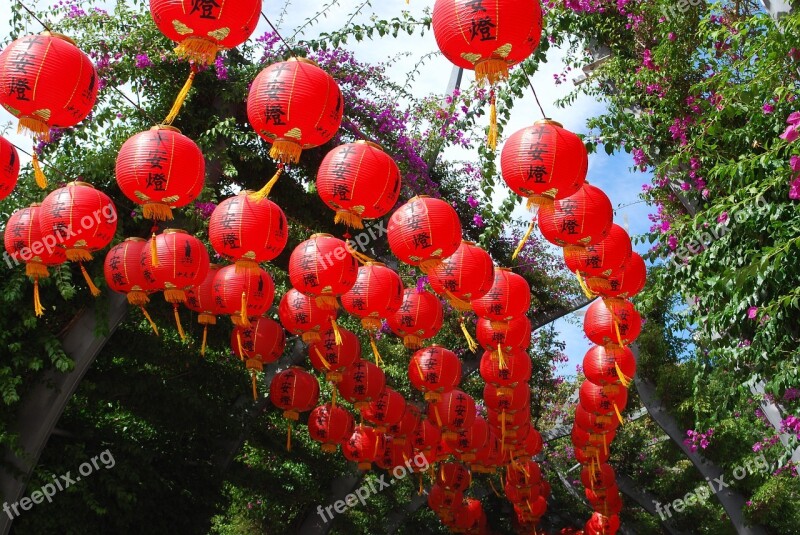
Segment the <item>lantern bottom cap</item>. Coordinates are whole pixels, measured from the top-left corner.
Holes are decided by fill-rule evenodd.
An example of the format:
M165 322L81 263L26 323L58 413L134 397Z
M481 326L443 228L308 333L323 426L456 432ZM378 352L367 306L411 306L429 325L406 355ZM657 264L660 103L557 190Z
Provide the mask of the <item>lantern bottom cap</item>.
M190 36L183 40L175 49L176 55L182 59L190 60L205 65L212 65L215 61L218 53L222 48L215 42L206 38L195 36Z

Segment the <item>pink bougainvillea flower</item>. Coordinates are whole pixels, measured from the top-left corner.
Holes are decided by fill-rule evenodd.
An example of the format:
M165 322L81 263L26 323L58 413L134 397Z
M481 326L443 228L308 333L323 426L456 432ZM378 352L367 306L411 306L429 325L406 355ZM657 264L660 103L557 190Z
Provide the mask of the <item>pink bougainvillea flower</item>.
M748 308L747 314L749 319L755 319L757 315L758 307L752 306Z

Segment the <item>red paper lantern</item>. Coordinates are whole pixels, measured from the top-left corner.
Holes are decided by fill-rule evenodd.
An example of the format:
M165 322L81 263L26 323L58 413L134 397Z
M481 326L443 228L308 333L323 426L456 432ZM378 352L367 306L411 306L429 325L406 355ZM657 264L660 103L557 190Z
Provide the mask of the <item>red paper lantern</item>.
M480 526L486 522L485 514L480 500L472 498L467 498L460 506L454 509L454 524L458 532L469 533L473 530L478 530L485 533L485 529L480 530Z
M586 312L584 320L584 331L589 339L594 343L600 345L614 344L623 345L628 345L635 341L641 332L642 324L641 316L630 301L616 299L612 300L604 300L598 299L589 306Z
M441 330L443 322L443 308L439 299L428 291L419 291L415 288L406 288L403 293L402 303L398 310L388 316L387 321L389 326L396 335L402 337L404 346L410 349L420 349L423 341L433 337Z
M323 145L332 139L340 127L344 109L343 96L335 80L314 62L305 58L291 58L287 61L272 64L260 72L252 83L247 103L247 112L250 123L258 135L273 145L269 156L282 163L298 163L302 150Z
M586 276L592 284L602 285L607 277L615 270L623 266L631 256L632 250L630 238L626 231L619 225L613 224L607 237L599 243L588 247L576 246L568 246L563 249L564 258L567 268L582 277Z
M473 299L472 303L473 309L478 316L490 320L497 329L507 329L509 321L519 316L525 315L530 307L531 299L530 287L524 278L507 268L496 268L492 287L484 296L478 299Z
M515 457L525 456L532 457L541 453L543 445L543 440L540 433L535 429L533 427L515 450Z
M145 279L141 263L142 251L146 245L146 240L139 238L129 238L112 248L106 256L104 264L104 273L107 284L114 291L126 294L128 302L132 305L142 307L149 302L148 292L155 290ZM153 321L147 316L149 321Z
M506 475L506 481L513 486L519 488L526 487L537 484L541 481L541 470L537 462L528 460L522 460L510 465L507 470Z
M463 500L463 492L459 491L449 491L439 484L433 484L428 493L428 504L431 509L436 512L440 512L446 509L450 509L461 503Z
M300 367L293 366L276 374L270 385L270 399L273 404L284 411L283 417L296 422L299 418L299 413L312 410L317 405L319 394L319 385L315 377Z
M588 154L582 140L575 134L563 128L560 123L547 119L536 121L533 126L527 127L512 134L504 145L501 156L501 169L503 178L508 186L517 194L528 199L528 206L551 204L554 199L562 199L576 193L584 183L588 168Z
M539 489L538 485L534 484L522 487L517 487L506 481L504 485L504 491L508 500L514 504L525 504L526 500L533 500L539 496Z
M278 322L266 317L255 318L250 327L235 327L231 335L231 347L234 353L242 360L246 360L248 369L255 369L263 372L263 364L273 363L279 359L285 350L286 344L285 332Z
M606 463L596 465L584 466L581 471L581 481L584 487L591 488L598 487L600 488L613 487L616 481L616 477L614 469Z
M582 428L587 431L595 433L605 433L617 429L620 424L617 418L611 415L597 415L589 412L580 405L576 406L574 425Z
M19 157L16 148L4 137L0 136L0 200L7 198L15 188L18 180L20 165Z
M491 383L487 383L484 387L483 396L485 405L489 409L496 411L515 412L527 409L530 405L530 387L525 383L520 383L513 387L500 387Z
M352 415L344 408L328 403L317 407L309 414L308 427L309 434L313 440L323 443L322 444L321 450L327 453L332 453L336 451L339 444L350 438L353 433L354 427L354 421Z
M222 266L211 264L204 280L200 283L189 287L186 291L186 307L198 314L198 323L205 326L216 324L216 315L221 314L214 298L214 279Z
M477 323L476 334L477 341L486 351L490 351L495 358L499 356L498 351L507 353L515 349L527 350L530 346L531 338L531 325L530 321L526 316L522 315L512 319L508 323L506 329L495 329L489 319L483 318L479 318Z
M602 387L596 385L588 381L584 381L581 386L579 391L580 405L588 412L598 415L608 415L616 413L621 422L622 419L621 414L627 403L627 389L618 385L609 385Z
M599 464L607 462L609 458L610 454L608 451L604 451L603 449L592 446L593 447L579 448L575 448L574 455L577 461L582 464L594 463Z
M320 340L320 331L330 325L334 319L334 311L321 309L316 303L315 299L303 294L294 288L290 288L281 299L278 310L279 319L287 331L296 335L301 335L304 342L309 344Z
M376 432L373 428L362 425L357 425L350 437L345 440L342 444L342 452L345 458L350 461L358 463L359 470L369 470L383 448L383 435Z
M363 409L361 413L365 420L375 425L378 432L385 433L390 425L399 423L403 417L407 405L403 396L390 387L385 387L381 393L367 405Z
M0 54L0 102L7 111L19 119L19 131L26 131L43 140L49 140L51 128L67 128L77 125L88 116L95 104L98 90L98 77L92 61L76 46L74 41L62 35L45 32L39 35L24 36L9 44Z
M150 11L156 25L165 36L179 44L175 51L178 56L205 65L213 64L218 52L234 48L244 43L256 29L262 7L262 0L150 0Z
M387 235L391 252L403 262L413 266L419 266L424 272L428 272L454 253L460 246L462 229L458 215L451 205L440 199L436 199L425 196L418 196L411 199L392 214L387 227Z
M519 384L525 383L530 379L532 371L532 365L530 357L525 350L514 349L504 354L504 358L494 358L491 352L487 351L483 354L480 364L480 374L485 381L501 388L515 387ZM509 390L505 390L506 396Z
M441 441L441 429L426 418L422 418L411 436L411 440L414 450L423 454L429 459L433 459L438 445Z
M360 360L361 356L361 348L360 343L356 335L343 327L337 327L337 329L330 328L322 331L320 338L316 341L311 343L308 348L309 356L312 366L318 371L326 374L326 379L337 384L342 378L342 371Z
M275 286L269 274L259 267L248 270L239 270L234 264L223 268L218 271L213 283L213 297L219 313L229 315L235 325L246 327L250 325L249 317L263 315L272 305L274 300Z
M631 256L627 262L622 266L614 270L607 277L601 278L595 277L588 280L587 285L592 292L606 298L617 298L628 299L638 294L644 287L646 283L646 266L644 261L638 253L632 252Z
M303 242L296 247L292 253L289 262L289 276L292 285L301 292L307 295L315 297L318 306L327 310L334 310L337 304L336 298L349 291L355 283L358 275L358 261L349 253L345 242L327 234L313 234L310 239Z
M472 397L459 389L455 388L454 389L443 393L439 400L429 403L427 412L428 418L440 428L443 432L443 438L451 438L459 430L470 427L474 422L476 415L475 401Z
M475 460L477 451L485 447L489 439L490 431L488 424L483 417L477 415L471 427L457 431L456 436L448 440L449 445L458 453L461 461L466 462L471 462Z
M468 468L463 464L459 462L447 462L441 464L437 476L437 484L441 485L444 489L449 491L464 492L470 487L472 480L471 474Z
M414 434L421 422L419 409L410 403L406 403L405 410L401 419L399 422L388 427L388 433L391 434L398 443L404 441L409 437L413 437ZM409 442L413 442L413 440L408 440Z
M239 268L256 269L258 263L274 260L284 249L288 240L288 223L283 210L275 203L266 198L258 199L249 192L245 191L238 195L225 200L216 207L211 216L209 223L209 240L216 253L236 263Z
M433 402L438 401L443 393L448 392L459 385L461 380L462 368L460 360L451 350L435 345L416 351L409 361L408 377L413 387L424 393L425 401Z
M143 205L143 215L146 219L165 220L173 219L172 208L187 206L199 196L204 186L205 174L205 160L198 146L189 138L181 134L180 130L171 126L159 125L131 137L122 146L118 155L116 165L116 179L122 193L133 202Z
M324 203L336 212L335 223L342 223L355 228L363 228L362 220L376 219L386 215L398 201L401 183L400 172L394 160L382 150L380 146L372 142L360 140L337 147L330 151L323 160L318 171L316 182L317 192Z
M604 386L608 384L620 384L627 388L636 372L636 362L632 351L627 347L614 345L602 346L595 345L587 351L583 361L583 370L588 381L600 386Z
M613 208L610 200L602 190L590 184L583 184L575 194L562 199L556 200L551 204L542 205L538 213L538 224L544 238L550 242L561 247L570 245L585 246L599 243L607 236L613 221Z
M376 460L376 464L381 468L385 470L391 470L397 467L401 467L405 470L405 463L409 461L413 454L411 445L403 441L397 441L392 435L383 434L383 447L378 453Z
M473 473L494 473L496 468L502 461L503 456L501 443L494 432L490 428L488 441L484 447L476 453L476 458L470 463L470 468Z
M376 365L364 360L359 360L343 372L341 381L339 383L339 388L342 395L348 402L354 403L356 409L360 411L366 408L370 402L379 397L383 391L386 385L386 379L383 371Z
M486 251L469 241L462 241L458 248L453 254L427 273L432 288L439 294L447 298L451 305L457 310L464 311L472 310L471 300L483 297L491 288L494 281L494 265L492 259Z
M163 290L165 298L168 302L176 304L185 302L186 298L185 290L204 281L209 269L209 256L204 244L198 239L182 230L176 229L166 229L163 233L151 238L142 250L142 258L141 262L146 280L157 285L158 289Z
M513 412L505 411L495 411L491 409L487 411L488 423L500 436L504 445L507 439L524 439L527 433L526 427L530 425L530 410L522 410Z
M377 331L381 326L381 319L395 313L400 307L403 301L403 282L395 271L378 262L367 262L366 265L359 267L356 282L341 298L342 307L351 315L361 318L362 327L369 331Z

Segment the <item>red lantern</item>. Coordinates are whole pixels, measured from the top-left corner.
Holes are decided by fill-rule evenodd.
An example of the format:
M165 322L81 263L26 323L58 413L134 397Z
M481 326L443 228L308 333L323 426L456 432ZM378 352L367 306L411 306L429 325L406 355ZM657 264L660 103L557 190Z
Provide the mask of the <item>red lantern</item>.
M216 207L209 220L209 240L216 253L234 262L239 268L256 269L259 263L274 260L284 249L288 240L288 224L283 210L276 204L268 199L258 199L249 192L245 191L236 196L226 199Z
M505 411L496 411L489 409L487 413L489 425L496 430L505 444L506 439L525 439L523 432L527 433L525 427L530 425L530 410L522 410L513 412Z
M581 386L579 394L580 400L580 405L588 412L600 415L616 414L622 424L622 419L621 412L625 407L627 403L627 389L618 385L609 385L602 387L596 385L588 381L584 381Z
M461 242L462 227L458 215L451 205L440 199L436 199L425 196L419 196L411 199L392 214L387 229L387 235L391 252L403 262L413 266L419 266L422 271L427 272L439 265L442 261L452 255L458 248Z
M443 431L443 438L452 438L457 431L470 427L474 422L476 415L475 402L473 398L459 389L455 388L453 390L443 393L439 400L429 403L428 408L428 417L434 423Z
M411 442L414 450L423 454L427 459L434 459L436 455L436 450L441 441L441 429L435 425L426 418L420 420L412 436Z
M336 383L341 381L343 371L361 359L361 347L357 336L350 331L342 327L328 329L322 332L319 340L311 343L308 348L310 361L313 367L318 371L326 374L326 380Z
M182 230L174 229L166 229L163 233L151 238L143 249L141 264L144 269L145 278L151 283L155 283L159 289L164 289L165 300L176 305L185 302L186 298L185 290L203 281L208 273L210 263L208 254L204 244L195 237Z
M540 433L535 429L533 427L515 450L515 457L525 456L532 457L541 453L543 445L543 440Z
M563 249L564 258L567 268L580 276L588 276L592 284L602 285L607 277L615 270L623 266L631 256L632 250L630 238L626 231L621 226L613 224L607 237L599 243L588 247L576 246L568 246Z
M400 172L395 161L376 144L368 141L358 141L334 148L326 155L320 166L316 179L317 192L325 204L336 212L335 223L342 223L355 228L363 228L362 220L376 219L386 215L398 201L401 183Z
M644 261L638 253L632 252L630 259L622 266L613 271L608 277L602 278L593 278L588 280L587 284L589 288L593 293L598 294L606 298L619 298L626 299L631 298L639 293L644 287L646 283L646 266Z
M538 213L538 224L544 238L550 242L561 247L570 245L585 246L599 243L607 236L613 221L613 208L608 197L601 189L589 184L584 184L576 193L566 198L557 200L550 204L543 204Z
M460 504L463 500L463 492L459 491L449 491L439 484L433 484L428 493L428 504L431 509L438 513L446 509L450 509Z
M641 332L642 324L641 317L630 301L616 299L612 300L602 300L598 299L589 306L586 312L584 320L584 331L589 339L594 343L600 345L613 344L628 345L635 341Z
M587 431L595 433L605 433L617 429L620 424L616 417L609 415L597 415L589 412L580 405L576 405L574 425L579 427Z
M111 249L106 256L104 264L104 273L107 284L114 291L126 294L129 303L140 308L157 336L158 331L151 317L144 307L149 301L148 293L155 290L145 278L141 263L142 250L146 245L146 240L139 238L129 238Z
M358 463L359 470L369 470L383 448L383 435L376 432L373 428L362 425L357 425L351 436L342 443L342 452L345 458L350 461Z
M504 354L504 358L493 358L491 352L487 351L483 354L480 364L480 373L485 382L496 385L501 388L505 388L514 387L520 384L525 383L530 379L532 371L532 365L530 356L524 350L514 349L509 352ZM508 389L504 393L508 395Z
M376 464L381 468L385 470L391 470L397 467L401 467L406 468L405 463L409 461L413 454L411 445L403 441L397 441L392 435L383 434L383 447L378 453L376 460Z
M492 288L481 298L472 300L473 309L478 316L489 319L497 329L507 329L509 321L519 316L525 315L530 307L531 299L530 287L525 279L507 268L496 268Z
M484 387L484 402L487 408L496 411L503 411L511 413L527 409L530 405L530 387L525 383L518 384L514 387L499 387L491 383L487 383Z
M486 518L480 500L472 498L468 498L454 510L454 523L457 530L464 533L471 533L473 529L485 534L485 528Z
M471 300L483 297L491 288L494 281L494 265L492 259L486 251L469 241L462 241L457 250L433 269L428 271L429 282L434 291L447 298L451 305L457 310L464 311L472 310Z
M386 385L386 379L383 371L376 365L364 360L359 360L344 371L339 386L342 396L348 401L354 404L356 409L360 411L365 409L370 402L378 398L383 391Z
M476 453L476 458L471 462L470 467L471 471L475 473L494 473L496 468L502 461L501 442L490 428L489 434L489 438L485 446Z
M316 303L315 299L303 294L294 288L290 288L281 299L278 311L280 320L286 330L295 335L301 335L304 342L309 344L321 340L320 331L324 329L334 321L334 311L321 309Z
M454 438L448 440L449 445L459 454L460 461L471 462L475 460L477 451L485 447L489 439L490 432L488 424L483 417L476 416L472 426L468 428L459 430Z
M90 59L76 46L74 41L62 35L45 32L39 35L29 35L18 39L7 46L0 54L0 102L6 110L19 119L19 130L29 132L39 139L50 140L50 128L67 128L77 125L88 116L95 104L98 90L98 76Z
M636 362L633 353L628 347L611 345L605 347L596 345L587 351L583 361L583 369L587 380L602 387L608 384L621 384L627 388L635 374L636 368Z
M553 199L562 199L576 193L584 183L588 167L588 154L582 140L575 134L563 128L560 123L545 118L511 135L504 145L501 156L501 168L503 178L508 186L517 194L528 199L528 206L552 203Z
M292 253L289 262L289 275L291 283L294 287L303 293L317 298L317 305L326 310L334 310L337 303L336 298L349 291L355 283L358 275L358 261L349 253L345 242L327 234L313 234L310 239L298 245Z
M518 461L508 467L506 474L506 481L517 488L526 487L537 484L541 481L541 470L538 464L534 461L526 460L528 461Z
M271 277L267 272L257 266L255 270L240 271L235 265L230 265L219 270L214 280L213 287L214 300L220 314L230 315L232 320L235 325L246 327L250 325L249 317L262 315L271 307L274 300L275 287Z
M527 350L530 346L531 332L531 325L530 321L526 316L522 315L512 319L508 323L506 329L495 329L489 319L483 318L478 319L476 331L476 336L477 340L486 351L490 351L495 359L499 357L499 353L507 353L515 349Z
M616 480L615 470L609 465L604 463L599 465L594 465L584 466L581 471L581 481L584 487L591 488L597 487L601 488L614 487Z
M329 453L335 452L339 444L351 437L354 429L354 423L352 415L344 408L328 403L317 407L310 413L308 423L308 431L312 439L322 443L322 451Z
M273 404L284 411L284 417L295 422L299 419L299 413L312 410L317 405L319 394L319 385L315 377L300 367L293 366L276 374L273 379L270 386L270 398Z
M0 200L7 198L15 188L18 180L20 165L19 157L16 148L5 138L0 136Z
M263 371L263 365L275 362L284 353L286 342L285 333L280 324L266 317L260 317L255 320L249 328L235 326L231 338L231 345L234 352L241 359L246 361L246 368L251 371L253 395L254 400L258 400L256 371Z
M234 48L244 43L256 29L262 7L262 0L202 0L150 0L150 11L156 25L165 36L179 44L175 51L179 57L206 65L213 64L218 52Z
M437 483L442 486L445 490L449 491L464 492L470 487L472 480L471 473L465 465L459 462L447 462L441 464L437 475Z
M13 213L6 224L4 235L4 245L7 253L16 264L21 260L26 264L26 275L34 280L34 309L37 316L41 316L45 313L39 295L39 279L49 277L48 266L53 266L61 264L67 260L64 250L56 246L56 241L52 235L52 243L43 239L40 221L41 213L41 205L34 203L30 207L21 209Z
M365 406L361 412L365 420L375 425L378 432L385 433L390 425L398 424L403 417L406 407L406 402L403 396L390 387L385 387L381 393L366 406Z
M509 501L515 504L525 504L526 500L531 500L536 499L539 495L539 489L538 485L534 484L522 487L517 487L507 481L504 485L504 491Z
M406 441L407 437L412 437L420 424L420 416L419 409L415 406L409 403L406 403L405 410L401 419L399 422L388 427L388 433L391 434L398 443ZM413 442L411 439L409 442Z
M204 186L205 174L205 160L198 146L189 138L181 134L180 130L171 126L159 125L131 137L122 146L116 161L116 179L122 193L133 202L143 205L143 215L146 219L165 220L173 219L172 208L187 206L199 196Z
M341 302L344 309L352 315L361 318L362 327L369 331L377 331L381 326L381 319L391 315L399 309L403 301L403 284L398 274L380 262L367 262L366 264L358 268L357 280L350 290L341 297Z
M602 448L592 447L579 448L575 448L574 455L577 461L582 464L587 464L591 463L600 464L608 461L610 454L608 451L603 451Z
M261 71L252 83L247 103L247 112L250 123L258 135L273 145L269 156L282 163L298 163L302 150L323 145L332 139L340 127L344 109L343 96L335 80L314 62L305 58L291 58L287 61L273 64Z
M448 392L459 385L461 380L462 368L460 360L451 350L435 345L416 351L409 361L408 377L413 387L424 393L425 401L436 402L441 398L442 393Z
M441 330L443 322L443 308L438 298L429 292L425 291L419 291L415 288L408 288L404 290L402 304L396 312L388 316L387 321L389 326L396 335L402 337L404 346L410 349L419 349L422 345L422 341L433 337Z
M198 314L198 323L204 326L201 354L205 355L208 325L216 325L216 315L221 313L219 310L213 295L214 287L214 279L221 268L219 265L211 264L204 280L199 284L189 287L186 291L186 307Z

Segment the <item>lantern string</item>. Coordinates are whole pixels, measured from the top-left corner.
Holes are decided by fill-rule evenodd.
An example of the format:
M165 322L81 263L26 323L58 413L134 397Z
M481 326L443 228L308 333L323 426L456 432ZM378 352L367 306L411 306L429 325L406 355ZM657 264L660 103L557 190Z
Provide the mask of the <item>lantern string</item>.
M525 69L520 69L526 79L528 84L532 91L536 102L539 108L543 118L547 119L547 116L540 102L537 94L528 74L523 70Z
M44 309L41 303L40 297L39 284L39 278L37 275L34 279L34 305L35 313L37 317L42 317L44 314Z
M273 31L279 38L289 54L294 58L297 59L297 57L293 50L284 38L276 27L270 20L262 10L261 12L261 16L267 23Z
M51 27L41 19L30 9L20 0L16 0L17 4L21 7L35 20L41 25L49 32L52 32Z
M143 305L140 305L140 309L154 332L156 336L159 336L159 332L156 325L148 312Z
M131 104L140 112L144 115L146 119L152 123L155 126L159 124L148 112L141 107L141 105L134 101L127 95L116 86L111 86L111 88L121 95L121 96Z
M12 143L13 146L20 152L36 160L38 163L46 165L50 169L56 172L69 181L71 178L65 173L53 165L40 159L32 153L27 151Z
M177 96L170 111L165 119L164 118L163 124L168 126L172 125L180 112L187 97L193 85L198 70L194 63L191 67L190 73L184 85Z

